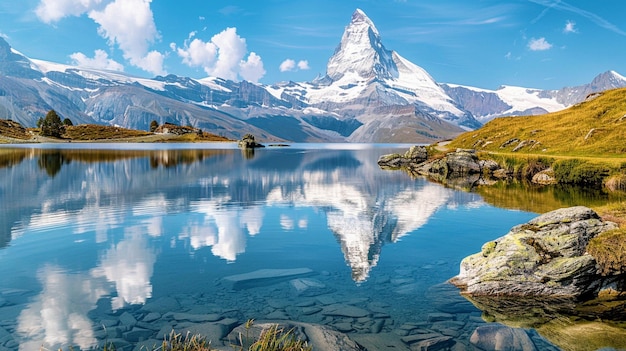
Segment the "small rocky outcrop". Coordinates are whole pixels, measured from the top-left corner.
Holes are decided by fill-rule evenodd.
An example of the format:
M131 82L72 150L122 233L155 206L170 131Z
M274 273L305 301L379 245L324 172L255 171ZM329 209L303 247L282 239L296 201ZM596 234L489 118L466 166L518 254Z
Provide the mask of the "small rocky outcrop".
M202 130L193 127L187 126L181 126L166 122L162 125L158 126L154 131L155 133L166 134L183 135L188 134L192 134L192 133L200 135L202 134Z
M586 246L591 239L602 232L617 228L615 223L601 220L594 211L586 207L580 206L552 211L535 218L527 223L513 227L506 235L483 245L481 252L465 258L461 263L459 275L450 280L466 294L472 296L565 296L578 298L596 295L603 288L604 279L599 272L594 258L586 252Z
M486 162L479 160L474 150L458 149L454 152L450 152L441 157L433 157L429 158L428 153L426 148L422 146L412 146L404 155L396 154L384 155L379 158L378 163L381 168L386 169L403 169L412 176L425 176L431 179L455 188L464 189L470 189L480 181L483 173L490 174L492 169L500 167L494 162Z
M411 146L409 150L404 153L403 155L395 153L394 154L382 155L377 162L381 168L387 168L396 169L407 166L413 164L420 164L424 162L428 159L428 153L427 149L423 146Z
M256 142L254 135L250 134L245 134L242 139L238 141L238 147L244 149L261 148L265 146L261 144Z
M455 151L447 154L442 158L431 160L415 168L420 174L441 177L445 179L464 176L481 173L481 166L474 150L469 150L459 149Z

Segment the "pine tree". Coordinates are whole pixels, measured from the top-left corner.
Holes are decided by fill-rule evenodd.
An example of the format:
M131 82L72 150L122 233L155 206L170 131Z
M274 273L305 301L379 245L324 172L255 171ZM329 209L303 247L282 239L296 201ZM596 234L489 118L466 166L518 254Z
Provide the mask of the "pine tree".
M54 110L50 110L46 115L46 116L42 122L40 127L42 136L55 137L60 138L63 131L63 126L62 122L60 118Z

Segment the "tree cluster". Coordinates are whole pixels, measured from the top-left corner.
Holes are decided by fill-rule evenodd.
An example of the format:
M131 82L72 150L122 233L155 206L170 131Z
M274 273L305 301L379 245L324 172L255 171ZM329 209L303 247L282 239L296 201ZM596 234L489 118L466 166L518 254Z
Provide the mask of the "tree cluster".
M45 118L40 118L37 123L37 127L40 128L40 133L42 136L53 137L59 138L64 132L66 126L72 126L73 124L69 118L66 118L62 121L58 115L55 110L51 110L46 114Z

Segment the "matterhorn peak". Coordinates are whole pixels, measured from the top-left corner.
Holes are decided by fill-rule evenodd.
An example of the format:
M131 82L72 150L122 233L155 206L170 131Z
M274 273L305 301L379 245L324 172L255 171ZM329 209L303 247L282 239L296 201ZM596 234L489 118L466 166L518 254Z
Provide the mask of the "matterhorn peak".
M351 78L366 80L375 79L385 79L397 77L397 68L392 57L392 52L386 49L382 43L379 33L373 22L369 18L362 10L356 9L352 16L351 22L345 29L341 41L327 65L327 76L333 81L338 81L347 75Z
M352 19L350 25L351 26L366 26L370 28L373 32L374 34L379 35L378 31L375 26L371 19L360 9L358 7L352 15Z

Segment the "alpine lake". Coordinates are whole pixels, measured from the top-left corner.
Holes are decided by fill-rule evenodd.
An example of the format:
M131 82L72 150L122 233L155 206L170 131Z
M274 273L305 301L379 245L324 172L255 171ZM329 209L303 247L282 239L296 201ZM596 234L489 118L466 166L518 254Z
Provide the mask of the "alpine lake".
M604 350L626 348L624 343L626 308L617 306L609 319L590 314L567 315L553 305L527 304L482 312L446 281L458 273L461 259L480 250L483 243L506 234L510 228L547 211L566 206L602 204L617 200L602 192L552 187L535 188L516 184L481 187L473 191L459 191L398 171L381 170L376 163L380 155L408 150L409 145L371 144L292 144L242 151L233 143L181 144L63 144L7 145L0 147L0 350L76 350L101 349L105 343L113 343L118 350L149 350L172 331L204 334L217 349L232 350L239 344L233 329L249 320L293 323L301 329L314 324L348 337L365 350ZM515 343L490 347L475 343L477 330L515 334ZM327 347L313 344L316 351Z

